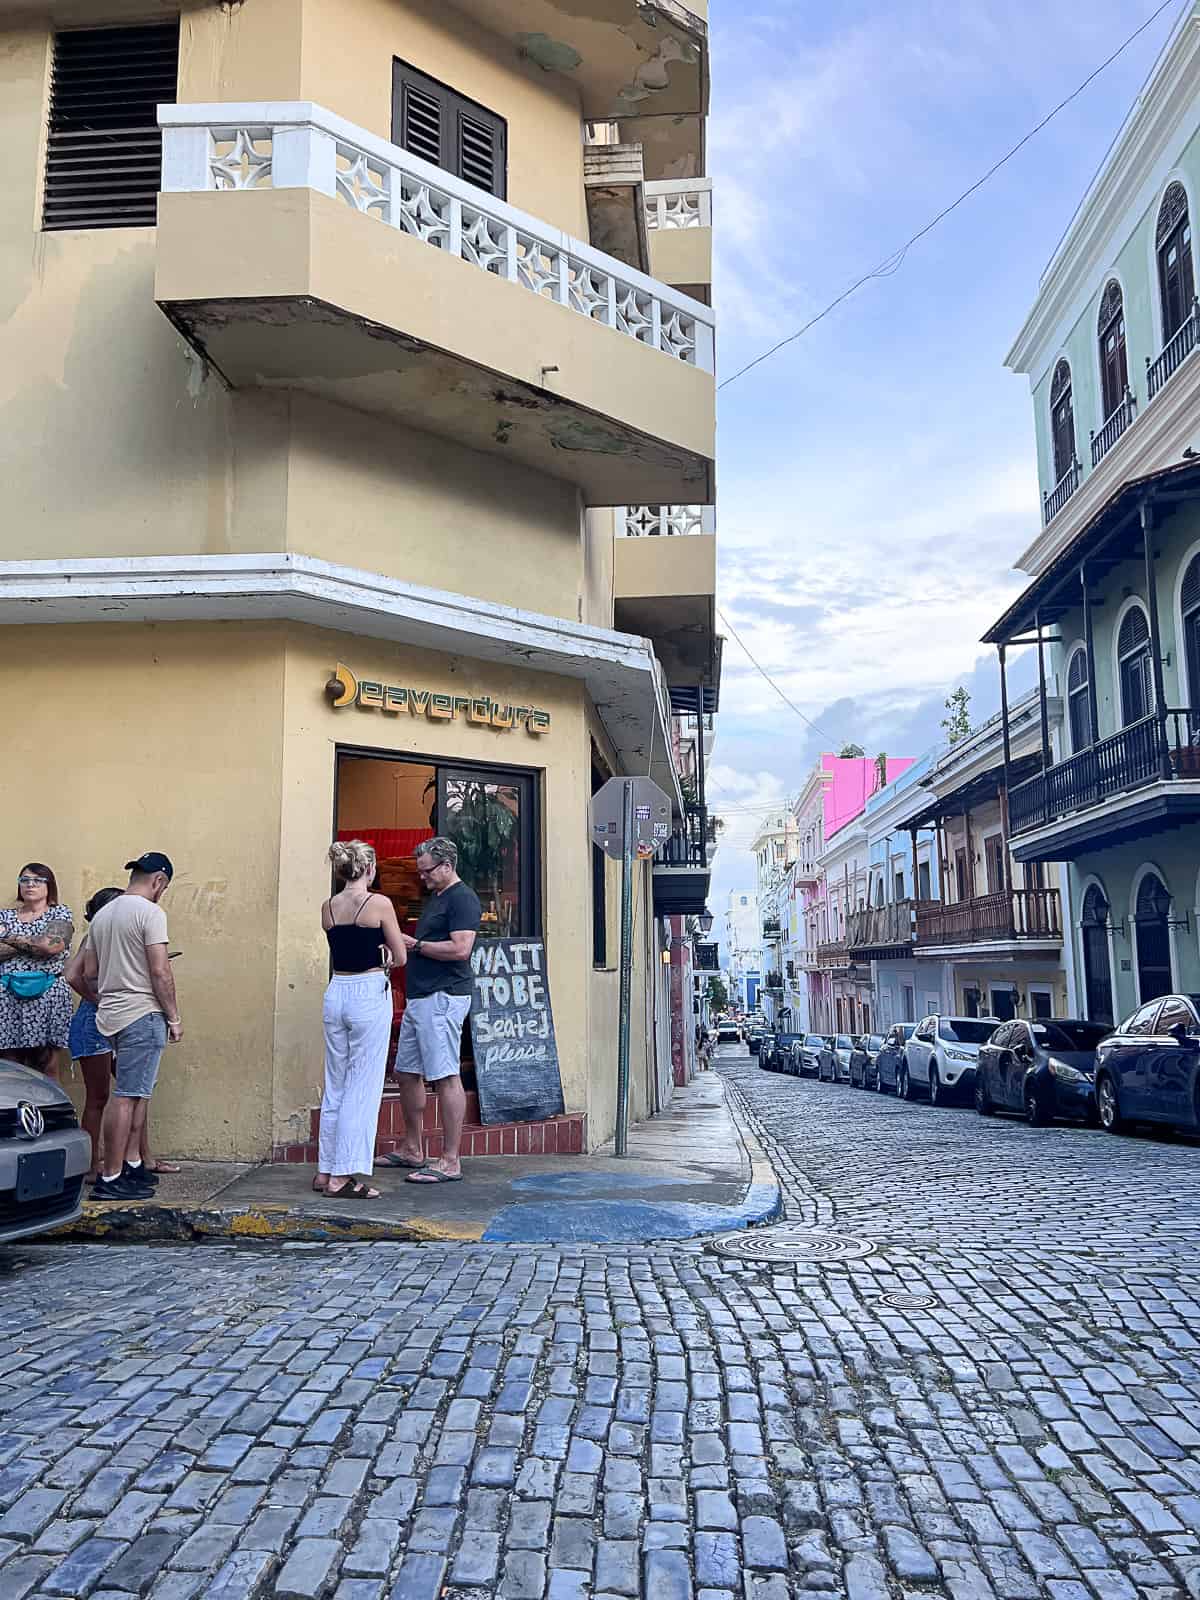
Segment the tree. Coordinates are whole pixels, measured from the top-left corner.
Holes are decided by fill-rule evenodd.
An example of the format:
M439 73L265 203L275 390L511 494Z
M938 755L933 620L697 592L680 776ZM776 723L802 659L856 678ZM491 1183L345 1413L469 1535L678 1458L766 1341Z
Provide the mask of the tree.
M948 741L952 746L970 733L970 693L961 685L953 690L943 703L948 714L940 723L946 733Z
M855 743L848 743L839 750L839 757L843 759L860 758L865 757L865 750L859 745Z
M709 978L707 988L707 993L710 1004L714 1012L720 1012L725 1010L728 1004L728 990L722 978L714 975Z

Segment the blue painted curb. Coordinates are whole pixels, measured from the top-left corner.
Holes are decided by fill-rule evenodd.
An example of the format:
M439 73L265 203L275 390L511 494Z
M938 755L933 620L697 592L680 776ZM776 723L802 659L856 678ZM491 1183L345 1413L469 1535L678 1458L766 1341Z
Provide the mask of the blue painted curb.
M740 1205L729 1207L702 1203L594 1198L576 1201L561 1199L510 1205L499 1211L481 1237L484 1242L511 1243L559 1243L564 1242L635 1243L666 1239L682 1239L735 1231L777 1219L782 1213L782 1192L768 1164L754 1161L751 1183Z

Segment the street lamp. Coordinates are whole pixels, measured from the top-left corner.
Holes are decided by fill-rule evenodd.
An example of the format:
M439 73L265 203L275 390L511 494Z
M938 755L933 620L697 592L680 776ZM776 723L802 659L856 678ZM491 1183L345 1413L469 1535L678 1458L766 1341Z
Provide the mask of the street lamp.
M697 923L701 934L707 936L712 930L714 919L713 915L706 906L704 911L697 916Z

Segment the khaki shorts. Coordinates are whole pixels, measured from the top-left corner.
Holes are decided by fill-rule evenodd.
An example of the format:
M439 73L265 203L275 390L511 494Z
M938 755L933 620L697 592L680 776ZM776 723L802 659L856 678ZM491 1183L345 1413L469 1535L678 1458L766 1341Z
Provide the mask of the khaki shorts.
M462 1030L470 1010L471 997L436 993L430 996L409 1000L406 1006L398 1039L394 1071L398 1074L422 1075L426 1082L432 1083L459 1073Z

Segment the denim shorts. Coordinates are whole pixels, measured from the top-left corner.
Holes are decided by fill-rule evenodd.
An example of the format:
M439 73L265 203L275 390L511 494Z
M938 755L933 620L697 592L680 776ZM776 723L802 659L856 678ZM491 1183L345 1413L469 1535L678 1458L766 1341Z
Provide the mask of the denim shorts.
M98 1031L96 1024L97 1007L93 1002L81 999L71 1020L68 1043L72 1060L77 1061L86 1057L112 1054L112 1041Z
M139 1098L149 1098L155 1086L162 1054L167 1042L167 1025L165 1015L157 1011L146 1014L112 1036L111 1042L115 1053L116 1096Z

